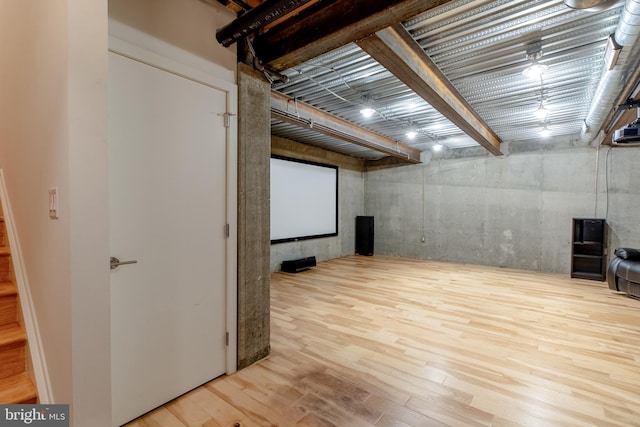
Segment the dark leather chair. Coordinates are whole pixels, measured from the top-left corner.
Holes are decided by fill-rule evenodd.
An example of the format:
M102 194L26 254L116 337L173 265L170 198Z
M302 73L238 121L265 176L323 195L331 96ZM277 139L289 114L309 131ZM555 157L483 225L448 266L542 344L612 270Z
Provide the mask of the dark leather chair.
M615 256L609 263L607 271L607 279L609 288L616 291L625 293L632 298L640 299L640 250L627 248L619 248L614 251Z

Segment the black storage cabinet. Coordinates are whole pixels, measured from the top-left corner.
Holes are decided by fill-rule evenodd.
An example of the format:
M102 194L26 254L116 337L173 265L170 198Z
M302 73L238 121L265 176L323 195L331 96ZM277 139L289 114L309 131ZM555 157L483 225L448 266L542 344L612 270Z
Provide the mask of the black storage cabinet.
M571 278L578 278L604 281L606 276L606 255L605 251L606 235L606 221L603 219L595 219L573 218L573 224L572 243L571 266Z
M368 256L372 256L374 252L374 216L356 216L356 235L355 250L356 254Z

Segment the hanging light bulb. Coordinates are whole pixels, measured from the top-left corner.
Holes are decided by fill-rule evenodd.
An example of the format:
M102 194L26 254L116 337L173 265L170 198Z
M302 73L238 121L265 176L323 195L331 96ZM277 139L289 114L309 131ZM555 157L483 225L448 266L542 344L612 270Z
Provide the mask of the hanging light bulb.
M545 121L543 129L540 132L540 136L544 138L546 138L550 136L551 134L551 132L548 127L548 122Z
M539 106L536 110L534 114L536 118L543 120L547 118L549 113L549 110L545 108L542 102L540 102Z
M411 140L415 139L418 134L417 128L416 127L414 123L410 120L408 123L409 127L408 131L405 134L407 138Z
M361 114L366 118L368 118L372 116L375 112L376 111L372 108L368 106L364 106L360 111Z
M372 102L370 96L366 94L363 98L364 103L362 104L362 108L360 109L360 113L366 118L370 118L376 111L372 106Z
M531 53L527 53L527 58L531 61L531 65L530 65L522 71L523 75L533 80L537 80L541 78L542 74L548 69L548 65L538 63L537 61L542 55L542 51Z

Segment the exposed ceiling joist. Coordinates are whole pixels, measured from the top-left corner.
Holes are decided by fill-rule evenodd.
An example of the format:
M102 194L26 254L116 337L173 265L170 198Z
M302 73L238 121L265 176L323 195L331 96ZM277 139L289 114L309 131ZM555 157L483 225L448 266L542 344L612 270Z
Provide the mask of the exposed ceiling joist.
M454 124L494 155L501 155L500 148L501 141L495 133L473 109L402 25L397 24L358 41L357 44L372 57L447 118Z
M241 39L250 35L260 30L270 23L284 17L308 3L315 0L277 0L265 2L243 14L230 23L221 28L216 31L216 37L219 43L227 47Z
M271 114L274 118L303 127L312 128L321 133L355 144L378 151L410 163L420 163L420 151L415 148L368 130L309 105L272 90L271 95Z
M342 0L322 0L254 39L254 46L257 54L261 61L280 71L285 70L380 30L446 3L452 0L370 0L364 1Z

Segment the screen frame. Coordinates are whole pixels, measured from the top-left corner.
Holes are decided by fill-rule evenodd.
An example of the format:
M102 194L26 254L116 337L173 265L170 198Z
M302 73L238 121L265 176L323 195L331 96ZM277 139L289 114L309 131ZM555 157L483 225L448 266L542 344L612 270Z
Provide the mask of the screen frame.
M329 233L314 234L291 237L274 239L269 240L271 244L275 244L322 238L338 236L339 224L339 166L314 161L299 159L289 157L280 155L272 154L271 159L294 162L313 166L326 168L334 170L335 176L335 215L334 219L335 225L335 230ZM270 172L270 178L271 176L271 170ZM271 211L271 205L270 207L270 213ZM270 222L270 228L271 226L271 220Z

